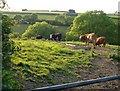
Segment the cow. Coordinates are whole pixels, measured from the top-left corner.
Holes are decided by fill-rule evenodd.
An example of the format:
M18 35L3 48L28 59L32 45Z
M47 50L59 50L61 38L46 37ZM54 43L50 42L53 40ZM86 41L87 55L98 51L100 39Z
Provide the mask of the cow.
M62 34L60 33L53 33L55 34L50 34L50 38L51 40L60 41L62 37Z
M102 44L103 44L103 47L105 47L106 43L106 37L98 37L96 41L96 46Z
M96 44L96 40L97 38L95 33L89 33L91 34L86 34L82 35L79 37L82 42L87 42L85 43L89 45L90 42L93 43L93 48L95 48Z
M40 39L44 38L40 35L36 36L36 39Z

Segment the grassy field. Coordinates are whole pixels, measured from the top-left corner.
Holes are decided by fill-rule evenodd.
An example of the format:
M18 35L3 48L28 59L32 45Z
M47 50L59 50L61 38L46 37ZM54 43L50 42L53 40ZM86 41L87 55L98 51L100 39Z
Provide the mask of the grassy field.
M3 14L7 15L11 18L14 18L14 16L19 15L24 16L29 14L36 13L37 14L39 19L50 20L54 20L55 18L55 16L65 13L63 12L45 12L31 11L27 11L23 12L4 12Z
M29 24L17 24L19 25L12 26L12 32L18 32L20 35L25 32L26 29L28 28Z
M119 17L120 19L120 16L116 15L108 15L109 17L118 19Z
M44 19L47 20L55 20L55 17L58 15L38 15L38 18L44 20Z
M82 69L86 69L86 70L90 67L92 67L90 60L92 60L95 55L95 54L93 51L87 52L83 49L78 50L74 50L65 46L65 41L64 43L48 41L46 40L16 40L14 39L15 44L16 42L16 51L15 53L11 55L11 60L13 64L13 66L12 70L14 74L11 75L18 79L22 79L19 81L26 81L38 83L48 83L52 85L55 84L57 84L69 82L73 81L69 79L80 78L80 75L77 74L75 69L80 68L82 71ZM55 76L59 76L58 78L62 79L60 80L54 79ZM25 85L24 83L21 84Z
M49 15L45 14L47 15L38 14L38 19L47 20L54 20L56 18L54 17L58 15ZM27 14L4 14L7 15L11 18L13 18L17 15L21 15L22 17L26 15L29 15Z

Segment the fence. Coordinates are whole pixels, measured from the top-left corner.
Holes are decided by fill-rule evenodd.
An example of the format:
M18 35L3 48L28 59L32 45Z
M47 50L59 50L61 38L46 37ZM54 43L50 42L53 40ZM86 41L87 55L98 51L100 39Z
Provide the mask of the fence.
M66 84L58 85L51 86L39 88L32 90L33 91L50 91L61 90L75 87L88 85L91 84L103 82L109 81L113 80L120 79L120 76L114 75L115 76L110 76L96 79L88 80L84 81L80 81Z

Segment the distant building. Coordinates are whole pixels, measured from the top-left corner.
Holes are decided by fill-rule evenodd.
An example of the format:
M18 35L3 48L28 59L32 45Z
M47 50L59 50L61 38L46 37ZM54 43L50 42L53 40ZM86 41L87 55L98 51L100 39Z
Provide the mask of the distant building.
M71 9L69 9L69 13L76 13L75 10Z
M22 11L29 11L26 9L22 9Z
M67 13L66 11L66 15L71 16L77 16L78 14L74 11L76 10L70 9L69 9Z

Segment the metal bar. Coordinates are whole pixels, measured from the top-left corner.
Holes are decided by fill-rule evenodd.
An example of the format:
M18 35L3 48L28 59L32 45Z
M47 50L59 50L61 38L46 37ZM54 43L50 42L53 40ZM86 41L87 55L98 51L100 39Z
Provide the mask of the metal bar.
M50 86L46 87L38 88L30 91L47 91L60 90L74 87L83 86L96 83L104 82L112 80L120 79L120 76L114 75L115 76L110 76L96 79L89 80L83 81L81 81L70 83L59 85Z

